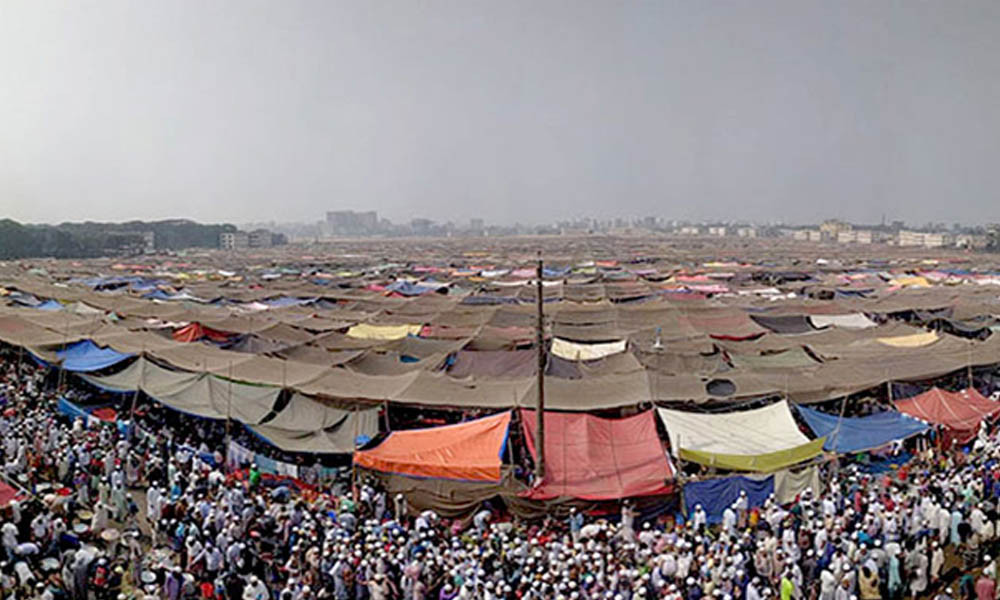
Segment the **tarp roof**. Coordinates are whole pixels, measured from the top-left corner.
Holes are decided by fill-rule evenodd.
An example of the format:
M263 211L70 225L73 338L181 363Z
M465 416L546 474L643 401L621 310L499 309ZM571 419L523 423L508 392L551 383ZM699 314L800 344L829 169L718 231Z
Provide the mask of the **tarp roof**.
M359 466L379 471L421 477L473 481L500 481L502 456L506 446L512 413L507 411L495 415L459 424L432 428L392 432L376 449L354 452L354 462Z
M679 456L680 449L713 453L740 455L759 455L797 447L810 441L799 429L790 411L787 401L783 400L765 407L746 411L712 414L695 413L659 408L658 413L668 431L673 456Z
M134 355L117 352L111 348L101 348L89 340L82 340L54 352L54 360L66 371L83 373L97 371L114 365L133 357ZM49 358L44 355L38 357L44 361L49 362Z
M674 472L667 459L657 433L654 414L652 410L622 419L606 419L584 413L567 413L545 412L545 477L539 484L527 492L526 496L538 500L569 497L591 500L607 500L638 496L668 493ZM521 420L527 444L532 456L537 456L535 444L536 411L521 409Z
M961 431L976 430L983 419L1000 413L1000 404L987 399L975 389L971 388L957 392L949 392L936 387L915 397L896 401L895 405L899 411L933 424L943 425L951 429Z
M848 453L874 449L896 440L900 440L924 432L929 428L927 424L905 414L893 411L878 413L863 417L840 417L802 406L797 406L799 413L818 437L826 437L825 450L840 453Z

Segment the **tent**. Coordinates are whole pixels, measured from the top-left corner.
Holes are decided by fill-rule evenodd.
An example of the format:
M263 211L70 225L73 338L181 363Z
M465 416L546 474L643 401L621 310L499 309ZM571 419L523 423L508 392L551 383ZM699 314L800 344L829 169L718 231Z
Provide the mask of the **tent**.
M486 482L490 481L497 482L501 479L502 456L506 448L512 412L506 411L495 415L463 423L432 428L398 431L392 433L379 445L373 449L354 452L354 463L358 466L378 471L419 477Z
M900 440L926 431L929 427L924 423L908 415L893 411L878 413L863 417L848 417L842 418L802 406L797 406L799 413L818 437L826 437L825 450L840 453L851 453L877 448L895 440Z
M942 425L955 432L955 438L961 442L966 442L974 436L981 422L985 419L1000 414L1000 404L987 399L975 389L971 388L957 392L949 392L936 387L915 397L896 401L896 407L901 412L935 425Z
M135 356L131 354L120 353L108 347L103 348L98 346L90 340L81 340L55 352L55 360L62 369L68 371L86 373L100 370L117 364ZM39 357L43 361L48 361Z
M533 499L546 500L561 497L570 497L591 500L608 500L637 496L669 493L674 473L657 434L654 414L650 410L624 419L606 419L584 413L545 412L545 448L546 470L544 479L524 495ZM528 448L534 458L538 456L535 445L536 412L532 410L521 410L521 421Z
M811 441L799 429L790 411L787 401L781 401L762 408L728 413L695 413L659 408L658 413L667 430L674 456L678 456L680 448L705 452L742 455L758 455L796 447Z

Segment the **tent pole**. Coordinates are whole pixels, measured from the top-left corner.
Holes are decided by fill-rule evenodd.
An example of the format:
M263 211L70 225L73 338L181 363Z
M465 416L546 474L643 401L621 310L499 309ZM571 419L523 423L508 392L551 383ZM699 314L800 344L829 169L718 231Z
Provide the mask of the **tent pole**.
M358 501L357 476L356 461L354 457L354 450L356 452L358 432L358 422L356 412L357 406L352 404L351 411L352 429L353 431L351 443L353 451L352 452L351 477L351 487L352 497L355 503Z
M537 312L536 335L537 359L537 396L535 445L537 457L535 467L535 485L540 484L545 475L545 427L544 416L545 410L544 375L546 364L546 352L544 342L543 280L543 263L540 249L537 253L536 284L536 302Z
M230 442L231 444L231 411L233 382L233 365L232 360L230 360L228 374L229 375L228 382L227 404L226 423L225 446L225 450L228 456Z
M140 371L136 389L133 395L130 411L130 417L129 422L130 426L129 439L134 439L136 427L135 420L135 415L137 400L140 391L143 386L144 381L145 363L145 339L143 342L142 351L138 360L140 361Z

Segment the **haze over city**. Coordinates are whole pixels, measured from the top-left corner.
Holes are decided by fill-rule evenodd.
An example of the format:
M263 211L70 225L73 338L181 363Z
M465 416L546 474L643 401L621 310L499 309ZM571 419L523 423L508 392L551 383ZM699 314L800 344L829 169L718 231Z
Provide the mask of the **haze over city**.
M994 2L713 2L707 3L503 2L258 2L70 3L11 1L0 4L0 192L4 216L28 222L186 218L209 222L319 221L327 210L373 210L397 223L412 219L539 223L579 217L646 216L815 223L829 217L876 224L881 218L978 224L999 220L1000 86L997 82L1000 5Z

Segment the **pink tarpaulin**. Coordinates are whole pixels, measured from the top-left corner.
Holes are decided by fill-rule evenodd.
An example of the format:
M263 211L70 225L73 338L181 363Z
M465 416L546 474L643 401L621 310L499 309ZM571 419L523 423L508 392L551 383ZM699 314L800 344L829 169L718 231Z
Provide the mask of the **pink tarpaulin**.
M541 500L563 497L571 497L590 500L607 500L670 493L674 473L658 437L653 411L646 412L623 419L606 419L583 413L567 413L545 412L545 448L546 470L544 480L524 494L531 498ZM536 427L535 410L521 410L521 419L529 450L535 457L534 435Z

